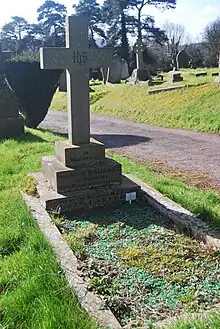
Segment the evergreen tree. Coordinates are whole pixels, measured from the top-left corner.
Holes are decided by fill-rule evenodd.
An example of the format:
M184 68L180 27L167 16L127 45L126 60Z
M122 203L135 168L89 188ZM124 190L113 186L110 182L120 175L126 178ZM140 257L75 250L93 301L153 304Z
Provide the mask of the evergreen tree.
M67 15L67 11L66 6L63 5L51 0L46 0L44 4L38 8L37 13L38 11L38 22L43 26L45 33L48 37L47 43L48 45L59 46L64 46L65 44L65 20Z

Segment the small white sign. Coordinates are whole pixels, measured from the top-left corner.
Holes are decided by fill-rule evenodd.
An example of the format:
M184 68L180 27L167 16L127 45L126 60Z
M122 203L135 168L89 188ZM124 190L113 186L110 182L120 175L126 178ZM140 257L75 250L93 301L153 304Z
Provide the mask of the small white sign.
M130 202L136 200L137 196L136 197L136 192L132 192L130 193L126 193L126 201L132 203Z

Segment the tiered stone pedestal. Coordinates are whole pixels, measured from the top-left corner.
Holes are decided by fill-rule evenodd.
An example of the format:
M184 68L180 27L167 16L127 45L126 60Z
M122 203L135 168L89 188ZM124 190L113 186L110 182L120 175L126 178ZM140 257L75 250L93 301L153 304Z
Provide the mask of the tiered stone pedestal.
M37 187L39 195L47 211L58 213L75 212L104 207L115 206L126 201L126 195L133 192L139 198L140 187L127 178L122 175L122 169L120 164L113 160L105 156L105 148L103 144L91 139L90 143L82 146L71 145L68 141L56 143L56 156L46 157L42 157L42 164L43 172L32 174L37 182Z

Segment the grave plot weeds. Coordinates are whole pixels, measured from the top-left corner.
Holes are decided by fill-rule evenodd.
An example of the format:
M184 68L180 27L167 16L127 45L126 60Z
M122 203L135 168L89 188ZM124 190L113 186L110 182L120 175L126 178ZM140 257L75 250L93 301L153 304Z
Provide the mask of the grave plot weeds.
M154 322L162 320L168 317L177 315L187 312L196 312L209 309L220 301L220 267L219 260L220 252L210 248L175 231L170 222L151 209L141 205L123 206L110 212L103 211L92 214L54 220L79 260L81 272L90 289L101 296L122 324L125 325L131 320L133 327L141 326L149 322Z

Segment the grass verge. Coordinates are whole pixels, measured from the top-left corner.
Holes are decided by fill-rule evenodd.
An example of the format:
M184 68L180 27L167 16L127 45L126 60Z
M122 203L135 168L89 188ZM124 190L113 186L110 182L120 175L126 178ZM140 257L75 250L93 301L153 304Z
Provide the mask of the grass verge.
M71 329L98 328L79 306L78 302L69 289L51 248L33 220L19 193L20 188L25 185L30 192L34 192L34 185L27 180L27 173L33 171L40 170L40 155L53 154L54 148L54 142L58 138L49 133L30 130L25 137L0 143L0 261L0 328L5 329Z
M180 204L187 209L202 219L206 221L214 227L220 229L220 195L215 191L207 189L202 189L187 185L184 181L185 180L173 178L160 173L155 172L155 169L150 164L144 163L139 163L125 157L109 152L108 153L111 157L122 164L122 166L124 173L131 173L135 174L138 178L155 188L164 195L168 197L174 201Z
M184 73L184 83L194 85L207 82L207 85L196 87L187 88L183 90L169 92L152 95L147 95L147 90L151 89L156 87L134 86L129 86L124 84L118 85L100 85L94 87L95 92L90 94L91 109L93 113L118 117L122 119L128 119L135 122L153 124L173 128L179 128L197 131L216 133L220 133L220 94L219 86L213 82L214 78L210 76L212 70L210 70L207 77L201 78L197 78L192 75ZM51 109L60 110L66 110L66 94L57 92L52 102ZM167 81L167 74L164 83L157 88L165 87L170 85Z

